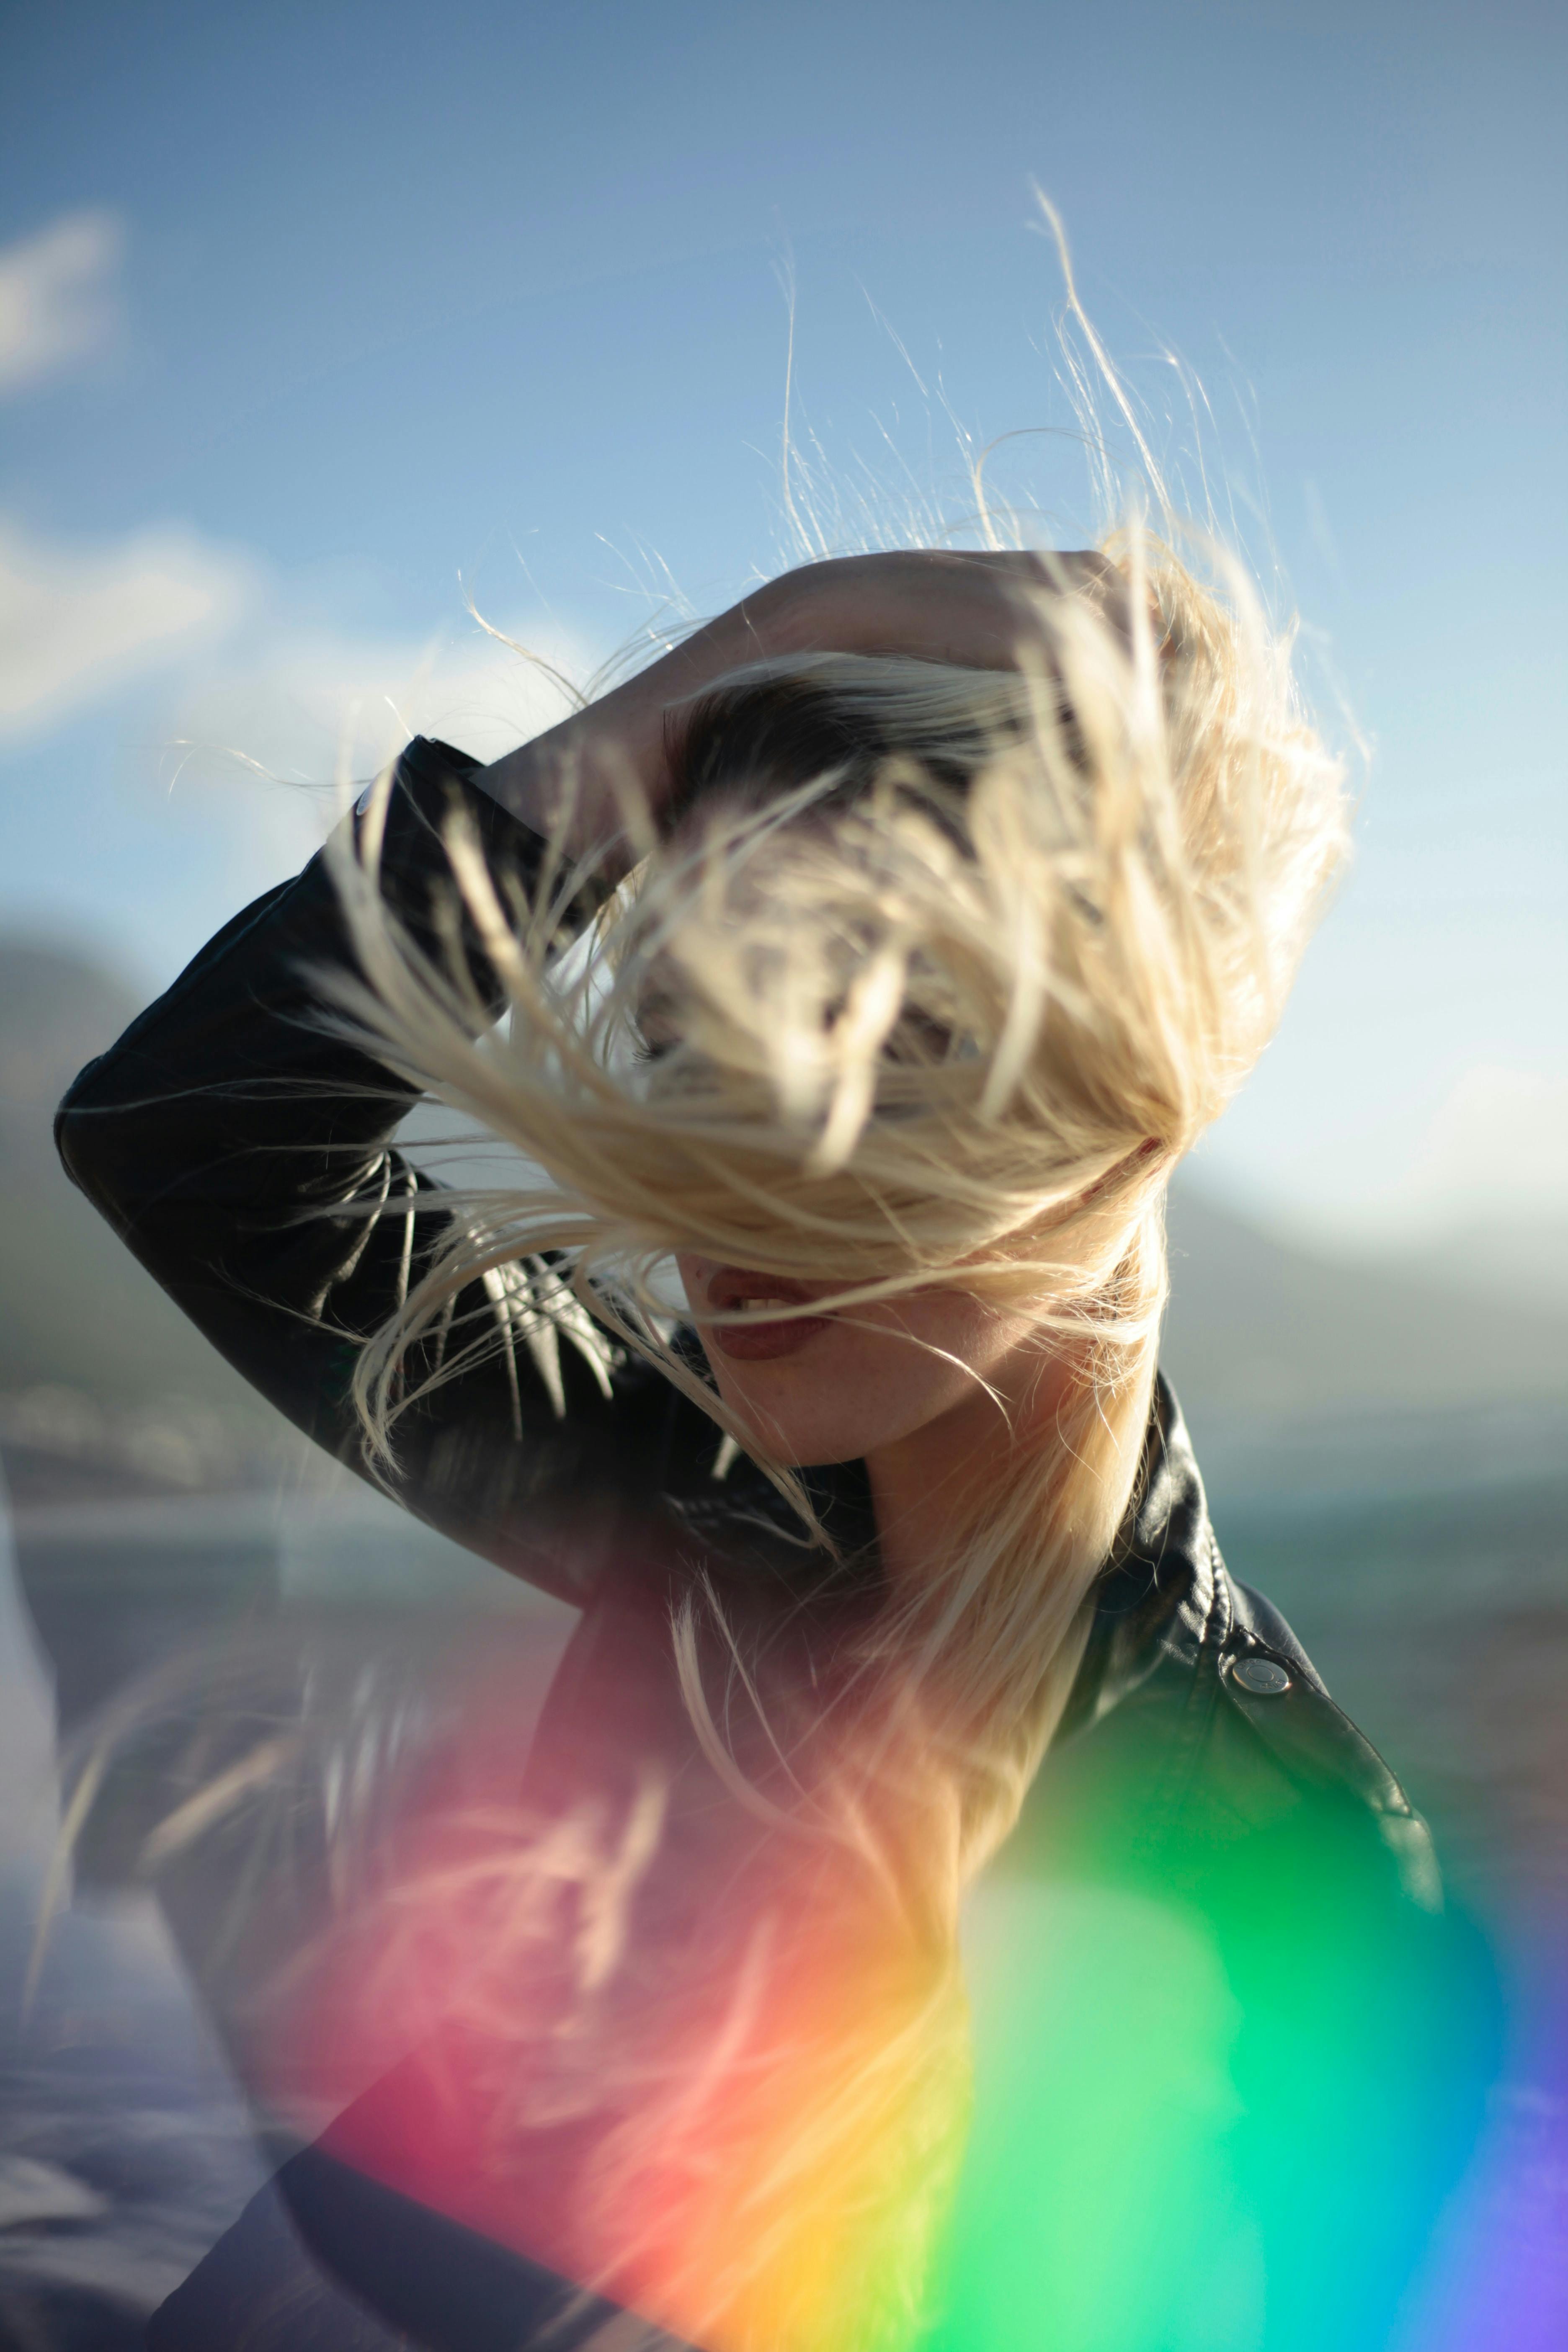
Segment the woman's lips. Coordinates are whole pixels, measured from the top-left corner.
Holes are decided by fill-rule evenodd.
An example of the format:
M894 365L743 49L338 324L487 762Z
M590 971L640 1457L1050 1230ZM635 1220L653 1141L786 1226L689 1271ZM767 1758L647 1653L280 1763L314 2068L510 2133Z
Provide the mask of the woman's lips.
M827 1317L791 1315L786 1320L759 1317L742 1323L702 1324L703 1343L735 1361L761 1361L783 1358L799 1352L829 1326ZM811 1293L800 1286L766 1276L749 1276L738 1269L725 1268L708 1284L707 1312L726 1314L763 1306L795 1308L809 1303Z
M749 1361L766 1360L795 1354L828 1327L830 1318L803 1317L784 1320L759 1320L744 1324L708 1325L702 1331L705 1344L713 1346L731 1360Z

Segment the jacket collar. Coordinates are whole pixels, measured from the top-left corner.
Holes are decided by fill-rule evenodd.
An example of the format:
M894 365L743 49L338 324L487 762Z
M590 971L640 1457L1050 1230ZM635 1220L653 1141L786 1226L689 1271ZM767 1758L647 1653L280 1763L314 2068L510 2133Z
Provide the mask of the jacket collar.
M1060 1739L1096 1722L1164 1665L1194 1674L1205 1649L1215 1642L1216 1618L1224 1612L1226 1586L1210 1522L1204 1486L1180 1406L1163 1375L1158 1375L1135 1496L1121 1534L1097 1583L1093 1621L1084 1655L1057 1736Z
M1097 1581L1090 1634L1056 1738L1089 1727L1164 1667L1191 1676L1225 1631L1228 1586L1215 1543L1204 1486L1181 1408L1163 1375L1158 1375L1135 1494L1121 1536ZM736 1565L777 1580L798 1598L822 1554L812 1551L798 1520L763 1474L742 1457L721 1486L676 1507L687 1529ZM847 1566L815 1587L818 1596L870 1598L878 1580L874 1517L866 1467L859 1462L804 1473L814 1504L837 1540Z

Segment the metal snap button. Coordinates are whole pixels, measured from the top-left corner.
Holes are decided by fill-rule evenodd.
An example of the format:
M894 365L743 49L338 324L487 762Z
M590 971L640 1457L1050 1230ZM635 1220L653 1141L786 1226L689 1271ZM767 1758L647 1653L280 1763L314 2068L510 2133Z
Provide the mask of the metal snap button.
M1230 1669L1231 1678L1250 1694L1257 1696L1279 1696L1290 1687L1291 1677L1284 1668L1273 1660L1259 1656L1244 1656L1234 1661Z

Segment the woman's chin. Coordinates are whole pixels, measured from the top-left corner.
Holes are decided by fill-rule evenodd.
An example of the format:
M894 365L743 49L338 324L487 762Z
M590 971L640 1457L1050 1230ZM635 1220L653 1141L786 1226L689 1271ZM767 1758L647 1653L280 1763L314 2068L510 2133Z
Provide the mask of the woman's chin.
M934 1415L925 1401L880 1396L864 1382L847 1394L784 1392L785 1382L777 1381L775 1396L769 1396L762 1381L743 1392L727 1379L721 1391L752 1444L775 1464L793 1468L821 1467L860 1460L915 1433Z
M803 1428L765 1422L754 1411L739 1415L750 1441L760 1454L774 1464L788 1469L804 1469L860 1459L876 1443L875 1437L858 1443L854 1433L811 1425Z
M947 1298L939 1298L918 1318L904 1305L905 1328L885 1331L809 1321L774 1326L775 1330L809 1335L785 1350L743 1358L721 1344L717 1331L701 1335L721 1395L757 1448L776 1462L806 1468L858 1460L911 1435L986 1392L955 1359L966 1333L948 1328L955 1319ZM910 1347L911 1337L929 1345Z
M748 1383L745 1391L728 1379L721 1383L723 1398L743 1429L750 1443L773 1462L791 1468L815 1467L859 1459L886 1437L863 1411L836 1410L821 1395L767 1397L765 1386L785 1387L784 1381Z

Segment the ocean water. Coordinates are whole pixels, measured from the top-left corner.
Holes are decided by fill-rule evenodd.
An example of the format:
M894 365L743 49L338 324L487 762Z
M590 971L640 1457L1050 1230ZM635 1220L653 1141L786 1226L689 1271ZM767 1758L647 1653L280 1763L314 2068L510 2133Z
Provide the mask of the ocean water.
M368 1674L393 1677L414 1703L465 1642L517 1662L521 1740L570 1621L353 1488L301 1496L93 1496L58 1480L41 1496L22 1480L0 1555L0 2352L117 2352L239 2210L268 2172L222 2037L193 1996L166 1927L132 1872L98 1856L56 1916L40 1961L34 1947L59 1835L58 1756L132 1680L194 1639L307 1662L349 1704ZM1568 2339L1568 1467L1551 1432L1513 1418L1491 1433L1431 1423L1207 1451L1215 1527L1231 1570L1284 1609L1330 1685L1435 1823L1452 1899L1482 1921L1509 1990L1511 2042L1486 2141L1415 2285L1396 2352L1557 2352Z
M1452 1482L1435 1460L1426 1485L1217 1494L1212 1500L1218 1538L1232 1572L1267 1593L1289 1618L1338 1701L1384 1754L1437 1833L1450 1885L1485 1917L1523 1922L1568 1912L1568 1468L1541 1464L1517 1476Z

